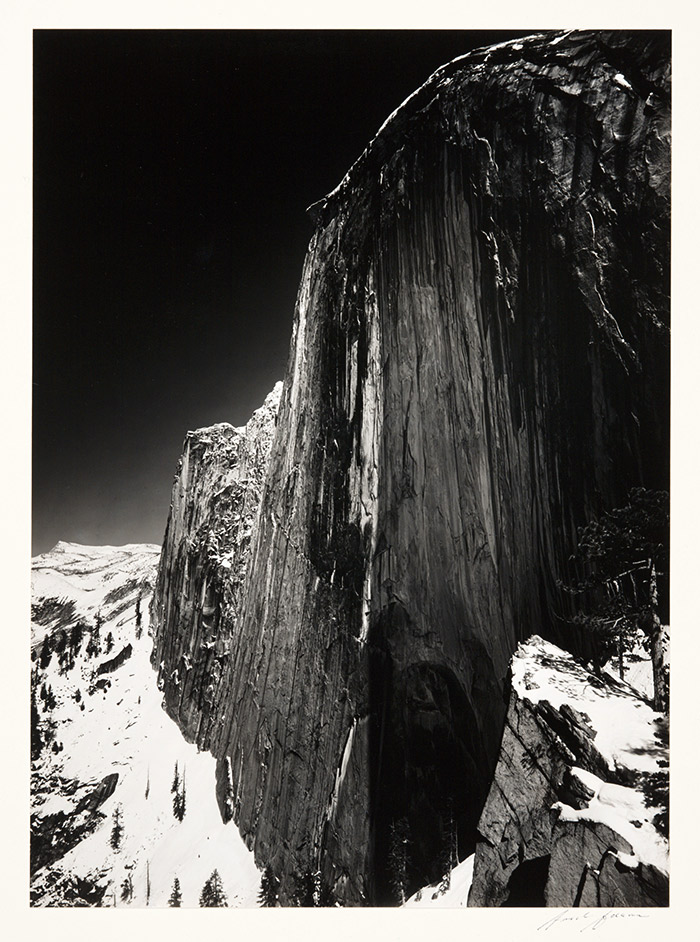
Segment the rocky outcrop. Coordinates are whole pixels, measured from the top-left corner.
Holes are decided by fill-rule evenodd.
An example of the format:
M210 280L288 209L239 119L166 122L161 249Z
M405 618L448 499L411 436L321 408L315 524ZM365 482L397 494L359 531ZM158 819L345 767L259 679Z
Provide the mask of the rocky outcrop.
M479 824L479 832L469 906L655 906L668 904L668 843L663 835L668 761L666 721L624 683L592 674L569 654L535 636L526 644L520 645L513 660L513 681L506 723L494 777Z
M405 817L411 840L410 885L433 883L448 830L455 827L461 857L471 851L499 749L507 702L506 675L511 654L534 626L554 639L567 604L555 587L575 543L576 528L602 509L620 504L632 485L668 486L669 63L666 34L573 33L538 36L472 53L442 68L392 115L336 190L310 209L316 225L301 278L289 364L256 528L251 535L247 569L230 583L205 543L218 528L210 497L233 463L209 438L188 440L174 495L155 607L156 648L167 705L189 735L218 755L221 805L237 822L260 862L273 865L287 901L294 872L310 867L348 904L386 900L389 881L387 858L393 826Z
M107 800L115 791L119 778L119 773L114 772L107 775L86 794L80 800L76 808L77 813L86 809L93 810L97 808Z
M97 810L114 792L120 775L115 772L107 775L100 782L89 785L82 785L77 781L68 781L56 775L52 782L55 791L61 790L72 797L80 795L76 803L66 802L66 808L48 814L32 813L30 828L30 871L32 875L42 868L55 863L99 827L106 816Z
M245 572L278 410L281 388L279 382L244 428L236 428L226 423L188 432L173 485L171 505L151 611L154 634L152 662L157 669L167 711L179 723L186 737L207 749L223 721L223 705L229 689L224 683L226 667L237 639L234 634Z
M124 664L132 655L133 649L131 644L128 644L123 648L113 657L99 664L95 670L95 675L99 676L106 673L112 673Z

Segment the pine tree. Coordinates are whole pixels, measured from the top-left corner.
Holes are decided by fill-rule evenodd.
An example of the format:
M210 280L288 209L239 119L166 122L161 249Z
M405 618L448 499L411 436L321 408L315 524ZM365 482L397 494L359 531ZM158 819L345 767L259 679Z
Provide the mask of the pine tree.
M139 595L136 601L136 621L135 634L137 640L141 638L142 634L142 620L140 604L141 600Z
M275 876L271 866L268 864L265 868L262 875L258 901L261 907L274 907L278 905L279 882Z
M151 890L150 867L150 861L147 861L146 868L146 906L150 905Z
M124 902L131 902L133 895L133 881L130 873L121 884L121 900Z
M184 819L186 808L186 792L184 780L182 786L175 794L173 798L173 813L175 818L180 822Z
M603 514L580 530L576 550L571 559L581 575L573 584L558 583L565 591L581 598L583 603L573 623L593 633L596 641L596 664L599 668L617 654L619 675L624 676L624 654L640 636L651 655L653 671L655 709L662 711L668 710L668 671L664 655L664 635L661 616L666 620L668 613L669 501L667 492L633 488L630 492L626 504Z
M182 897L179 880L177 876L175 876L170 896L168 900L168 906L175 908L181 908Z
M101 640L101 630L103 623L101 613L99 609L95 617L95 623L91 633L90 643L93 653L92 657L100 654L102 649Z
M147 780L145 792L145 797L146 801L149 797L150 791L150 766L147 771Z
M178 763L176 760L174 770L174 775L171 787L171 793L177 793L179 786L179 782Z
M65 675L73 668L75 664L70 647L66 646L59 654L59 671L60 675Z
M409 827L407 818L403 817L397 821L392 822L390 829L388 859L389 880L394 902L401 906L406 900L406 891L408 887L408 859Z
M450 889L452 870L457 863L457 845L456 830L451 799L447 804L446 811L442 824L442 834L440 867L442 875L439 892L443 894Z
M42 669L45 670L48 666L51 660L52 652L48 634L44 636L44 639L39 662Z
M338 902L332 889L326 881L321 879L318 895L318 901L317 905L320 907L334 907L338 906Z
M110 653L114 645L114 640L113 635L111 631L109 631L106 637L105 642L105 649L106 653Z
M308 867L305 870L296 872L294 876L295 886L292 896L292 904L297 907L313 907L317 905L317 895L318 891L317 876Z
M66 647L67 641L67 636L65 630L61 629L58 633L54 646L54 649L59 655L63 653Z
M217 869L215 869L204 885L200 895L199 902L200 907L227 907L228 903L221 879Z
M83 638L83 624L80 622L76 622L72 629L70 639L70 645L74 656L80 649Z
M186 785L184 771L180 786L173 796L173 813L176 819L181 822L184 818L186 809Z
M44 744L41 733L39 714L36 702L36 691L34 687L31 696L31 759L34 760L38 759Z
M115 852L120 849L123 833L122 815L121 806L117 805L114 810L113 815L113 825L110 840L110 845Z

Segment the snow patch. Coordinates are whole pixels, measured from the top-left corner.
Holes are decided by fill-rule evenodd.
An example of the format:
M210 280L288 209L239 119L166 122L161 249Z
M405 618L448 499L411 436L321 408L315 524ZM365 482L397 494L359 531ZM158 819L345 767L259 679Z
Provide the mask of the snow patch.
M636 691L622 681L610 678L604 685L580 664L570 654L534 635L529 641L519 646L512 660L513 687L520 697L535 703L547 701L558 711L565 703L589 716L592 728L596 731L595 746L612 769L620 765L643 772L657 772L660 748L657 734L660 715L640 699Z
M571 770L573 775L595 793L586 807L578 811L560 802L552 806L560 811L560 821L585 821L604 824L625 839L634 849L633 856L618 852L618 858L629 866L636 866L640 861L654 866L668 874L669 864L668 844L653 825L652 820L658 809L645 807L643 794L636 789L605 782L590 772L576 767ZM622 857L630 859L633 863L626 861Z
M450 878L450 887L444 892L440 892L438 884L424 887L406 901L403 908L466 908L470 888L472 882L475 856L472 854L453 869Z
M633 92L633 88L629 82L622 73L619 72L614 75L613 80L615 82L619 85Z

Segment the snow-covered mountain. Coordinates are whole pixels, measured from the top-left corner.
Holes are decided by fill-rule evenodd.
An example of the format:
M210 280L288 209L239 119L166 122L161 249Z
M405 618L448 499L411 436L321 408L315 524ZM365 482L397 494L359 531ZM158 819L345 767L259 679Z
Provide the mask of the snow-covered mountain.
M148 629L148 610L160 549L156 546L89 547L60 542L53 550L32 560L32 688L38 726L32 742L32 853L31 902L38 906L166 906L177 876L184 907L197 906L202 888L214 870L218 871L229 906L254 906L261 877L234 824L223 824L215 798L215 760L184 740L176 724L166 716L150 659L152 641ZM176 796L184 796L184 815L181 821L174 814ZM172 790L177 767L178 790Z

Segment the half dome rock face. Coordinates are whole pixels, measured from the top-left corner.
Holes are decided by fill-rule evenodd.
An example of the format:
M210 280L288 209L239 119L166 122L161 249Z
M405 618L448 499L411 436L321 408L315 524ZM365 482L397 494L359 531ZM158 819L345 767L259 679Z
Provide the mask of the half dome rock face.
M631 486L668 487L669 60L666 34L575 33L543 35L471 53L441 69L391 116L336 190L309 210L316 222L299 289L291 352L256 526L231 578L201 541L191 552L183 545L222 514L206 481L225 477L233 457L195 438L186 449L162 559L179 560L172 574L161 569L155 612L166 702L188 732L218 755L221 807L234 815L259 862L273 865L287 902L297 872L320 870L323 881L346 903L384 902L390 897L392 840L407 826L410 843L409 885L415 888L439 878L444 844L454 834L460 859L473 850L505 723L508 663L518 643L535 631L557 641L566 603L555 586L576 543L576 528L602 509L622 503Z

